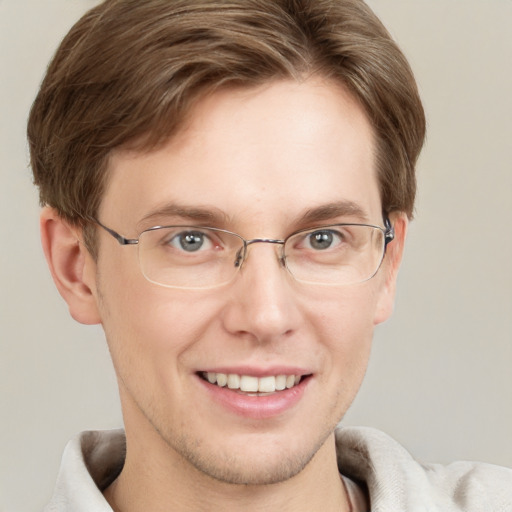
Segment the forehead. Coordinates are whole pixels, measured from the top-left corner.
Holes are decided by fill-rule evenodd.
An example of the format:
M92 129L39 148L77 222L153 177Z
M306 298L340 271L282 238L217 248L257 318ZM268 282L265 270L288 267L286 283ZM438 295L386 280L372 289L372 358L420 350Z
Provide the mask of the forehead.
M150 217L153 224L166 221L165 215L187 210L210 211L230 225L251 221L261 227L275 225L277 219L290 223L304 215L307 210L344 202L351 205L369 220L379 221L381 208L375 171L373 133L371 127L361 107L341 86L319 79L311 79L305 82L281 81L250 89L223 89L203 98L194 106L182 130L157 151L146 153L119 151L111 157L109 182L101 208L101 218L118 219L128 229Z

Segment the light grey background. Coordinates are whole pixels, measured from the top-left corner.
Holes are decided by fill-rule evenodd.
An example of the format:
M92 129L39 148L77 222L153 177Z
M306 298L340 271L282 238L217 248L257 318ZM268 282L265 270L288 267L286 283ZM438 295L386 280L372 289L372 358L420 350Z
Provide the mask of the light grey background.
M374 0L370 2L401 45L416 72L428 116L428 142L419 166L420 195L400 278L395 317L377 330L374 351L365 384L344 423L374 425L395 437L423 461L446 462L455 459L474 459L512 466L512 80L512 0ZM0 185L0 512L40 510L50 497L65 442L79 430L121 426L115 381L101 329L73 323L47 272L39 242L37 195L31 184L24 132L28 110L46 65L61 37L93 0L0 0Z

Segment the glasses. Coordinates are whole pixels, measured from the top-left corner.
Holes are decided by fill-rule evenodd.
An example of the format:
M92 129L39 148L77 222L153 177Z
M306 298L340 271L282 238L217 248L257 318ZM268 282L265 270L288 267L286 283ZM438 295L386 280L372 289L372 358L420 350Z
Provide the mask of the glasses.
M394 239L394 229L385 217L385 228L366 224L335 224L297 231L282 240L265 238L247 240L235 233L217 228L184 225L172 226L156 226L145 230L135 239L127 238L96 220L92 220L123 245L137 245L140 268L145 278L151 282L165 287L187 289L207 289L223 285L232 280L247 259L249 246L259 243L279 245L278 260L297 281L308 284L341 286L360 283L371 279L377 272L383 260L387 244Z

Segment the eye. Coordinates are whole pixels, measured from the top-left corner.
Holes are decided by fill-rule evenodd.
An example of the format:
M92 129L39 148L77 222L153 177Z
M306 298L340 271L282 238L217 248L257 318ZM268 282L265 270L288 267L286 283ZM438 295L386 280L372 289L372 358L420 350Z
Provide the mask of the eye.
M184 231L173 236L167 243L173 247L188 252L197 252L203 250L207 250L212 248L213 244L208 235L200 231Z
M304 242L305 248L309 248L320 251L332 248L342 243L343 239L342 235L340 233L330 229L325 229L321 230L318 230L308 234L305 238Z

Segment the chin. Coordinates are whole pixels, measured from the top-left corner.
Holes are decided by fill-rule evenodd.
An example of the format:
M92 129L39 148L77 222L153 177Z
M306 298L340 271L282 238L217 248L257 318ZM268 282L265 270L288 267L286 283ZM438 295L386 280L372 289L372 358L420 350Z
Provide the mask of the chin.
M291 439L270 439L264 434L255 434L254 437L237 443L227 435L224 439L224 443L211 444L203 442L197 442L188 436L184 437L178 442L167 443L184 461L192 466L203 475L225 484L253 486L277 484L292 478L301 472L307 466L327 440L333 431L329 430L319 437L316 443L305 443L306 438L301 436L295 441Z
M228 454L220 460L207 459L203 457L195 458L189 456L189 461L203 474L215 480L226 484L235 485L255 486L277 484L290 479L302 471L314 456L314 453L289 456L284 458L276 453L264 458L247 457ZM275 459L279 456L279 460Z

